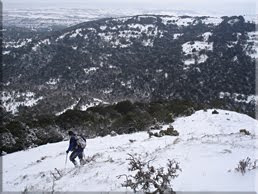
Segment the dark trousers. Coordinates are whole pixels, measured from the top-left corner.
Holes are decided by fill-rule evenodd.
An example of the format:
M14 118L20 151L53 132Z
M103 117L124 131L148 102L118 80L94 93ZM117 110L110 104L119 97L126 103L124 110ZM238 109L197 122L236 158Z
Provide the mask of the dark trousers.
M70 162L71 160L74 164L75 161L75 158L78 156L81 161L83 158L83 150L75 150L71 153L70 158Z

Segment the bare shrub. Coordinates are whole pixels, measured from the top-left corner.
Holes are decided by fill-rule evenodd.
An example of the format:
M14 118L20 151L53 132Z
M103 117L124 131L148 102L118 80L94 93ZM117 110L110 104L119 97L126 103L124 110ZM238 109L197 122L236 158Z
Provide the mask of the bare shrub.
M133 155L127 154L131 157L126 160L129 160L129 166L128 170L131 171L135 172L135 175L122 175L118 176L119 179L123 176L127 177L126 178L125 182L121 185L124 187L130 187L135 192L140 191L144 191L145 193L154 194L158 193L163 194L166 192L173 193L171 194L175 193L172 188L170 181L178 176L178 171L182 171L181 170L179 166L179 163L174 160L168 160L167 166L166 170L164 167L158 168L153 167L155 166L150 165L151 160L150 160L146 162L142 162L140 158L135 158Z
M234 169L238 172L241 172L243 176L245 174L247 170L249 171L258 168L257 163L258 160L256 160L253 162L251 162L251 160L248 156L247 158L239 161L237 168Z
M52 172L50 172L53 177L54 180L58 180L62 178L63 176L61 172L60 172L56 167L54 172L50 171Z
M29 193L28 192L28 189L26 185L25 189L20 193L25 194Z

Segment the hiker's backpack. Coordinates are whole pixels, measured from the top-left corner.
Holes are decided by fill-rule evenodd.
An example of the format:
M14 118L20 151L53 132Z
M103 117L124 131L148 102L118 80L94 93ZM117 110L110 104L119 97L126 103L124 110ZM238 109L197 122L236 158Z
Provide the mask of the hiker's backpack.
M78 135L76 139L76 141L77 145L83 149L86 147L86 140L82 135Z

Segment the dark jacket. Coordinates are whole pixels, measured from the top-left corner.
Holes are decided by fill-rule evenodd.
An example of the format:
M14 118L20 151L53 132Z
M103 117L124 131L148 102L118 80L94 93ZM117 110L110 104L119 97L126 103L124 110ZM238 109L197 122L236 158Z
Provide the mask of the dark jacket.
M74 135L75 136L71 136L69 144L69 148L68 148L67 152L72 151L76 151L81 152L84 150L82 148L77 145L76 136Z

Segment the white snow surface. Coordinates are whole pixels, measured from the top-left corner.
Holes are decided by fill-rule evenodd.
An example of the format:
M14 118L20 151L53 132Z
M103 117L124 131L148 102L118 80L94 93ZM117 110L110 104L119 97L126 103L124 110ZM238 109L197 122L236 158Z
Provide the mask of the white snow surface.
M86 111L88 108L97 106L101 104L109 104L109 103L97 98L93 98L93 101L87 104L81 106L80 109L82 111Z
M174 37L172 38L177 39L183 35L182 33L177 33L172 36Z
M199 56L198 59L198 63L204 63L208 58L208 56L204 54L203 54Z
M179 26L187 26L191 24L195 24L195 18L193 17L188 17L184 18L179 16L163 16L162 18L161 16L162 22L162 23L166 25L169 24L177 24ZM208 17L204 19L202 19L202 22L205 24L211 24L216 26L220 24L223 21L221 17L217 16L213 16L215 17Z
M57 116L58 116L64 113L68 110L73 110L78 103L79 101L78 99L77 101L68 107L66 108L62 111L55 114Z
M10 47L15 48L19 48L23 47L32 41L32 39L21 39L17 41L4 41L3 44L5 48L9 48Z
M187 42L182 45L182 50L185 56L187 56L187 58L183 61L186 66L186 70L189 66L190 65L194 64L195 62L194 56L197 56L197 62L200 63L204 63L208 58L209 57L205 54L201 54L200 56L199 52L202 50L211 51L213 50L213 42L207 42L209 37L212 34L208 32L207 32L202 35L205 41L199 41ZM186 55L191 55L191 58L190 58Z
M192 58L190 59L188 59L184 60L184 63L186 66L185 68L187 69L188 67L186 67L193 64L195 64L195 60Z
M45 45L50 45L51 43L49 39L45 39L45 40L38 41L37 44L35 44L32 48L33 51L37 51L37 49L38 49L40 45L44 44Z
M205 42L208 42L210 35L211 37L213 33L209 32L205 32L202 36Z
M205 19L201 21L206 24L211 24L218 25L224 20L220 17L208 17Z
M100 68L98 67L92 67L88 68L85 68L83 69L86 74L89 74L90 72L94 72L98 70Z
M160 18L162 19L162 23L166 25L171 24L175 24L179 26L189 26L189 25L194 23L195 19L196 18L190 17L186 17L186 18L178 16L164 16Z
M154 25L150 24L149 25L137 24L130 24L127 26L131 29L129 30L124 30L121 25L117 25L117 26L110 28L113 30L119 30L118 34L116 31L112 32L106 32L98 33L98 35L101 39L107 43L108 43L114 48L125 48L129 47L133 44L131 40L132 39L136 39L142 37L144 33L147 36L142 40L142 45L148 47L152 47L155 39L163 36L162 31L157 29L159 28ZM119 20L117 19L112 19L115 20ZM130 18L132 17L128 17L128 19Z
M182 46L183 51L186 55L189 54L193 54L193 51L191 50L196 49L196 52L198 52L202 50L213 50L213 43L210 43L203 41L204 42L200 41L194 41L193 43L189 42L184 43Z
M11 51L3 51L3 55L8 55L10 52Z
M51 85L55 85L60 81L59 77L58 79L54 78L52 78L47 82L46 83L46 84Z
M237 19L232 19L227 22L231 25L235 25L234 24L239 22L241 20Z
M76 29L73 34L70 35L70 38L74 38L78 36L79 34L79 36L83 36L81 33L82 29Z
M173 189L179 191L255 191L255 181L257 184L256 170L249 171L244 175L234 170L240 160L250 157L253 160L257 159L257 141L258 121L246 115L224 110L217 110L220 114L212 114L212 109L205 111L196 111L192 116L177 118L173 124L174 128L181 134L177 137L171 136L166 136L159 138L155 137L149 138L147 132L141 132L124 135L99 137L87 140L87 146L85 152L86 157L96 155L95 160L75 169L69 160L65 169L65 151L69 145L67 141L45 145L30 149L26 151L21 151L3 156L3 191L23 191L26 187L28 191L52 191L53 179L51 172L57 175L56 168L62 173L62 177L58 180L54 182L54 191L132 191L121 186L125 179L118 179L117 176L123 174L130 174L128 171L128 153L141 155L142 160L147 161L154 158L152 165L159 167L165 167L168 159L175 159L179 162L182 169L178 177L172 181ZM239 133L239 129L247 129L251 134L250 136ZM166 129L169 125L164 125L162 129ZM132 143L128 140L137 140Z

